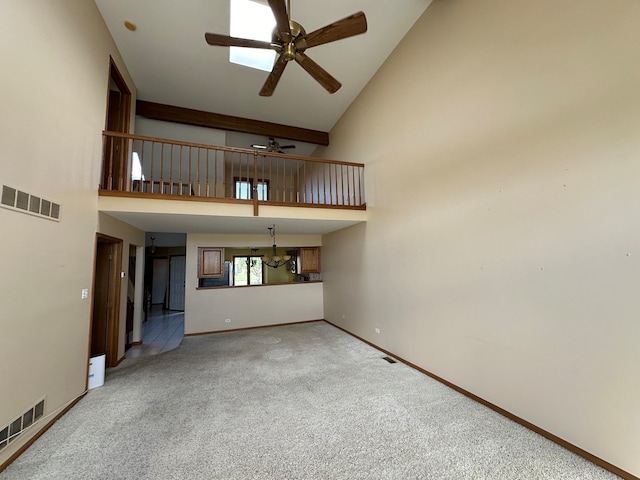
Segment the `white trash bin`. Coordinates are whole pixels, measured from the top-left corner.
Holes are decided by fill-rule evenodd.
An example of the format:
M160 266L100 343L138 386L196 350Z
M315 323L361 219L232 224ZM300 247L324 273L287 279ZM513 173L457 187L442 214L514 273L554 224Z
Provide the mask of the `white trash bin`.
M90 357L89 369L88 382L88 389L92 389L98 387L103 386L104 382L105 372L105 363L106 355L97 355L99 356Z

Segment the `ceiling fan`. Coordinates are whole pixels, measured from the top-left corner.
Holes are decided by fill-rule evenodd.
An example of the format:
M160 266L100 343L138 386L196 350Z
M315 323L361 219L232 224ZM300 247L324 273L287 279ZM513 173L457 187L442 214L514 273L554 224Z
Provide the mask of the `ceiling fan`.
M252 147L257 149L261 149L271 153L275 152L280 153L284 153L283 150L286 149L292 149L297 147L294 145L280 145L273 137L269 137L267 145L253 144Z
M271 96L275 89L281 77L288 62L294 60L330 93L334 93L341 87L341 83L332 76L304 53L307 49L367 32L367 22L364 12L358 12L350 16L327 25L308 34L300 24L290 19L290 0L287 7L284 0L268 0L269 5L277 22L270 42L232 37L225 35L210 33L205 33L206 42L210 45L217 46L229 46L268 49L276 50L278 57L271 72L259 93L260 96Z

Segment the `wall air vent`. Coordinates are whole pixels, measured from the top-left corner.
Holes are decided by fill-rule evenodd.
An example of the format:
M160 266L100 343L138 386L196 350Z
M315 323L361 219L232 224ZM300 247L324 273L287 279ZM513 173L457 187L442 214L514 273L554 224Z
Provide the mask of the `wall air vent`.
M12 187L5 185L1 185L0 206L17 211L19 211L43 218L59 221L60 217L60 205L35 195L30 194Z
M45 399L43 398L34 405L28 408L26 411L15 418L10 422L0 428L0 451L13 441L25 430L44 417L45 403Z
M15 205L16 194L17 190L5 185L2 190L1 199L0 203L5 206L14 207Z
M30 212L38 214L40 213L40 209L41 199L38 197L32 195L30 198L29 209Z
M23 210L27 210L28 208L29 198L29 194L18 190L17 195L16 208Z

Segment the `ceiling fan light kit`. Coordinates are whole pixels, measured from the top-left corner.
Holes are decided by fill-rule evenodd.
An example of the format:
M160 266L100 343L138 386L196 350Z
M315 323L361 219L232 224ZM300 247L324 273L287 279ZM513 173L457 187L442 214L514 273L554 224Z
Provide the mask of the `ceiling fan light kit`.
M271 42L238 38L212 33L205 33L205 40L210 45L216 46L258 48L276 50L278 56L271 71L259 93L260 96L271 96L275 89L283 73L288 62L295 61L321 85L330 93L334 93L341 87L341 83L332 76L304 53L306 49L364 33L368 30L364 12L359 12L307 34L304 28L298 23L290 19L290 8L285 4L285 0L268 0L269 6L273 12L276 24Z

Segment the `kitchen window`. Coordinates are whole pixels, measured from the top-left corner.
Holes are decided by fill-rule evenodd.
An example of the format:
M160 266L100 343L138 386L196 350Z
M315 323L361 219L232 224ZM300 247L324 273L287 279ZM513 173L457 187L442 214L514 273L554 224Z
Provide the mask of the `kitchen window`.
M263 265L261 256L234 256L233 273L233 285L237 286L250 285L259 285L263 284Z

